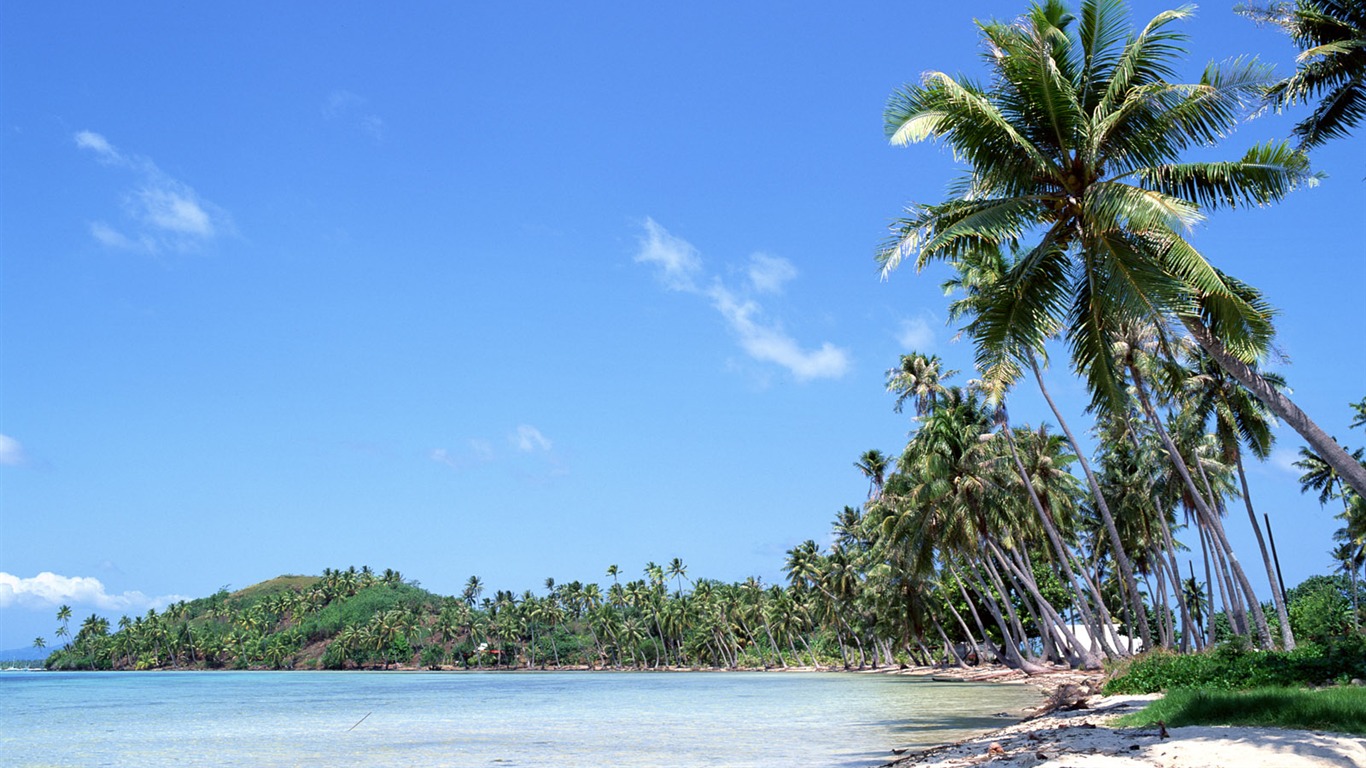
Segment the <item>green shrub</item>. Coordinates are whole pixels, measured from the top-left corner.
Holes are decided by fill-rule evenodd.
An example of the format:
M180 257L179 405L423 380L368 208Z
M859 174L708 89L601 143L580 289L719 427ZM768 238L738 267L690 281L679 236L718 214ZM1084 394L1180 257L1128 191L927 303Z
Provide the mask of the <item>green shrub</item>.
M1293 651L1253 651L1238 643L1227 643L1205 653L1181 655L1156 652L1137 658L1105 684L1105 694L1141 694L1191 687L1214 690L1235 690L1273 686L1320 685L1366 677L1366 637L1354 635L1330 640L1324 643L1305 643Z

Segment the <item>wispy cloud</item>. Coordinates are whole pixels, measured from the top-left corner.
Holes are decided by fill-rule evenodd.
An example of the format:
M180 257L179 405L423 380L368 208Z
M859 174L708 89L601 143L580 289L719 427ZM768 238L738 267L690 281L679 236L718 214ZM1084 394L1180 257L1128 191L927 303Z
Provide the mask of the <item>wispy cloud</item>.
M179 595L169 595L150 597L139 591L129 591L111 595L100 580L93 577L68 577L49 572L43 572L32 578L22 578L0 571L0 607L46 608L70 603L89 606L108 611L139 611L149 608L163 608L167 605L190 598Z
M640 240L640 246L635 257L635 262L649 264L656 268L657 276L669 290L693 292L697 290L695 279L702 269L702 262L696 249L689 243L672 235L652 219L648 217L644 223L645 235Z
M789 261L783 258L760 253L751 256L748 271L748 276L752 287L757 293L772 294L781 293L786 283L796 278L798 273L794 265Z
M714 306L722 315L736 334L743 349L756 360L775 363L786 368L799 380L818 378L838 378L848 370L849 360L845 351L827 342L813 350L805 350L777 324L764 322L759 319L762 309L756 302L739 299L717 281L709 292Z
M7 435L0 434L0 465L7 466L21 466L26 464L28 460L22 445L19 441Z
M117 227L105 221L92 222L89 227L92 237L107 247L155 253L166 251L184 252L193 250L232 230L232 221L225 211L200 197L192 187L164 173L148 158L122 152L101 135L91 131L82 131L74 135L74 142L79 149L92 153L101 164L134 173L136 181L122 196L123 222Z
M521 461L517 456L524 454L540 454L558 461L553 455L553 443L536 427L526 424L521 424L507 434L506 443L507 447L500 456L493 442L484 438L471 438L466 441L463 447L457 449L435 448L429 451L428 458L434 462L462 472L503 459Z
M804 348L775 320L766 318L763 307L754 299L741 295L717 277L712 277L708 289L698 287L705 271L697 249L685 240L671 234L652 219L647 218L634 261L654 267L658 279L669 289L705 297L726 321L744 351L753 359L782 366L799 380L819 378L839 378L849 369L849 354L843 349L826 341L814 349ZM746 268L747 286L754 294L777 294L798 274L795 266L785 259L765 254L752 255Z
M511 442L516 446L518 450L527 453L542 451L549 451L552 447L552 443L535 427L524 424L519 425L511 437Z
M936 347L937 335L928 318L922 316L904 320L900 324L896 334L897 340L904 351L931 352Z
M329 121L336 121L348 124L370 137L377 142L382 142L385 134L385 123L383 119L367 109L369 99L344 89L337 89L330 93L323 107L324 118Z

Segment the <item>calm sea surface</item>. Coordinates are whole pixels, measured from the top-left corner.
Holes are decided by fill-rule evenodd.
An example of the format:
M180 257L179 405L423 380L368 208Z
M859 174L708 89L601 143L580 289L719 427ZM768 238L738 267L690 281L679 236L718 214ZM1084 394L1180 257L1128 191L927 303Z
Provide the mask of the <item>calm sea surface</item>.
M691 768L695 766L876 766L891 758L891 748L936 743L1005 724L992 714L1037 704L1038 694L1023 686L952 684L898 676L815 673L348 673L300 672L28 673L0 673L0 766L602 766Z

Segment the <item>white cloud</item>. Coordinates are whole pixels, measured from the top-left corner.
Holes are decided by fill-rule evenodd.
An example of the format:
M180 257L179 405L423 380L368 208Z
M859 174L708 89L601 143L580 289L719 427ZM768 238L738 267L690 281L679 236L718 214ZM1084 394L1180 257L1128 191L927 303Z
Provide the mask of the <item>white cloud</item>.
M121 163L126 162L123 158L102 135L88 131L81 131L75 135L75 140L78 147L93 151L105 161Z
M92 236L107 247L126 250L135 250L141 247L139 243L135 242L122 233L114 229L103 222L92 222L89 227Z
M532 426L523 424L517 427L515 433L511 436L511 440L518 450L525 452L546 451L551 450L552 444L539 430Z
M27 457L22 446L19 441L7 435L0 434L0 465L9 466L21 466L27 463Z
M773 362L786 368L799 380L840 377L847 371L849 363L847 352L829 343L825 343L815 350L803 350L796 341L775 324L765 324L755 319L760 312L759 306L751 301L741 301L718 282L709 293L715 307L725 318L739 338L742 348L752 357L760 361Z
M18 607L33 608L53 607L69 603L92 606L105 611L139 611L149 608L163 608L167 605L190 598L179 595L149 597L138 590L109 595L101 581L92 577L69 577L43 571L33 578L22 578L0 571L0 608Z
M160 185L143 187L136 192L137 203L136 209L147 223L153 227L206 239L213 237L216 231L209 215L198 202L192 190L180 183L168 180Z
M754 301L737 295L718 278L713 278L711 287L703 292L697 287L703 268L697 249L685 240L672 235L652 219L647 218L635 261L656 266L660 280L670 289L707 296L713 306L725 319L747 354L758 361L774 363L786 368L799 380L841 377L849 368L849 357L846 351L828 342L808 351L783 330L779 323L762 320L763 308ZM779 293L785 284L796 277L798 271L788 260L764 254L753 254L746 271L748 287L757 294Z
M226 212L202 198L188 185L165 174L148 158L124 155L99 133L83 131L74 135L77 147L94 153L101 163L131 171L140 179L124 197L124 211L128 221L122 230L102 221L89 224L92 237L107 247L156 253L166 250L185 252L197 248L221 234L232 231L231 219Z
M780 293L787 282L795 278L798 274L794 265L786 259L765 254L758 253L751 256L748 271L748 277L753 288L756 292L773 294Z
M936 333L933 327L925 317L918 317L902 321L897 332L897 340L904 351L930 352L934 349L936 342Z
M647 234L640 241L640 248L635 257L635 262L650 264L656 267L658 278L671 290L696 292L695 276L702 270L702 263L697 251L690 243L669 233L652 219L647 218L644 225Z

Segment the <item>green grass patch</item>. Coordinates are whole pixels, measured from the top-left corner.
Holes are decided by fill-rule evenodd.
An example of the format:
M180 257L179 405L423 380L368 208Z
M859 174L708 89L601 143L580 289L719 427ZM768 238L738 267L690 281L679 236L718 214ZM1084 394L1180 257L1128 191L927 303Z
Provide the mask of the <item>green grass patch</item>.
M1366 736L1366 686L1337 686L1324 689L1288 688L1261 688L1244 691L1220 691L1189 689L1175 689L1140 712L1122 717L1117 724L1126 727L1145 727L1161 721L1170 727L1194 725L1232 725L1326 731Z

